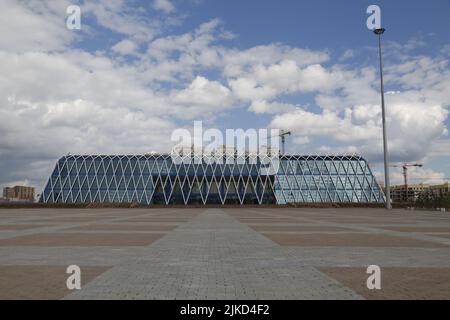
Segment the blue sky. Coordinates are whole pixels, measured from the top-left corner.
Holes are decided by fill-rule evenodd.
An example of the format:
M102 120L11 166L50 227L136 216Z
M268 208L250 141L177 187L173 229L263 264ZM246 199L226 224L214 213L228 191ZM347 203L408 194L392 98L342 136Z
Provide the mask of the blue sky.
M372 4L377 4L381 7L383 24L389 31L389 38L394 41L403 41L421 34L426 35L432 33L436 34L437 43L447 43L450 24L448 17L450 6L450 1L363 1L359 0L339 1L320 0L316 1L263 1L251 0L245 1L232 0L228 1L204 1L198 6L194 7L183 5L190 14L188 25L194 27L203 21L220 16L225 22L227 26L239 34L239 38L235 43L243 48L269 42L281 42L294 46L306 46L313 49L320 49L327 48L335 50L344 50L348 48L357 48L362 46L373 45L373 41L368 35L365 23L367 7Z
M450 74L448 62L450 55L450 0L424 1L282 1L134 0L64 1L6 0L0 6L0 16L3 27L0 36L0 54L3 62L0 85L2 100L0 111L0 186L23 182L41 187L53 164L64 153L139 153L151 151L168 151L170 133L179 127L192 128L194 120L202 120L208 128L260 128L273 127L292 130L293 136L288 139L288 151L292 153L358 153L369 159L380 181L382 176L378 60L375 36L366 27L366 8L373 3L381 6L382 24L387 30L384 40L389 139L392 162L422 162L425 167L411 171L411 181L437 183L446 181L450 175L450 143L449 136ZM66 9L71 3L81 6L82 30L68 30L65 25ZM402 183L401 171L392 170L393 183Z

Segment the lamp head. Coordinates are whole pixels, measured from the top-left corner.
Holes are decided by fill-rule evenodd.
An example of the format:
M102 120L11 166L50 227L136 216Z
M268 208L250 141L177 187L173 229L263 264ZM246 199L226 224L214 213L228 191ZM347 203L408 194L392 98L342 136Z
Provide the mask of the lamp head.
M374 33L378 35L380 35L384 33L385 31L385 29L383 28L378 28L374 30Z

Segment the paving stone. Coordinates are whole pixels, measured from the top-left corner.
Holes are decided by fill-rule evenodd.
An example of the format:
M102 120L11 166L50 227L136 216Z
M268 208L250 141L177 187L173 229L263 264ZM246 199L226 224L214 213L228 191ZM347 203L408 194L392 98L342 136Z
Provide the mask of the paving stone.
M367 299L441 299L450 300L450 268L422 268L400 267L381 267L381 290L369 290L364 283L367 277L366 268L346 267L324 267L318 269L334 278L346 286L351 288Z
M372 209L360 208L343 209L277 208L210 208L101 209L0 209L0 226L6 226L0 233L0 278L18 293L30 290L22 298L111 299L335 299L446 298L447 275L450 268L450 240L447 230L450 226L450 214L417 211ZM92 278L86 278L80 291L70 292L57 290L64 288L67 274L60 272L71 264L78 264L88 275L91 267L104 268ZM364 288L367 275L364 269L373 263L382 268L382 282L387 290L368 295ZM290 246L272 240L290 238ZM21 277L20 270L29 272L31 278ZM400 290L390 290L398 281Z
M74 293L67 297L75 299L123 299L131 296L140 299L215 299L219 297L225 299L346 299L357 299L361 297L332 279L310 266L301 266L290 263L289 257L282 252L277 245L219 210L210 209L186 224L179 227L150 246L140 258L122 263L103 274L80 291ZM146 292L141 289L143 285L152 288Z

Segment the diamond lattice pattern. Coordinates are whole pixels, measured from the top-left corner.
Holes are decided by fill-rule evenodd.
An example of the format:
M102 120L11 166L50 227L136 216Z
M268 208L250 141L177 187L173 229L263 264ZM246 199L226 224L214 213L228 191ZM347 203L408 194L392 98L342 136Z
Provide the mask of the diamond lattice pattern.
M358 156L281 156L277 173L269 175L262 174L261 163L246 156L226 160L223 164L200 159L175 163L169 155L91 156L71 156L64 156L58 161L40 197L40 202L49 203L62 203L121 202L149 204L281 204L310 202L329 203L333 202L384 203L384 196L366 161Z

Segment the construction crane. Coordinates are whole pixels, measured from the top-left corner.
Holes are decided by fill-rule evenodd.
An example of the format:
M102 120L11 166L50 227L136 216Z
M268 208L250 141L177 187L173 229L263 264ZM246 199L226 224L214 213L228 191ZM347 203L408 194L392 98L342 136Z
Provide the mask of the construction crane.
M422 167L423 165L418 163L412 164L404 163L400 165L393 165L390 167L401 167L403 170L404 183L405 197L406 202L408 199L408 179L407 175L408 167Z
M285 137L291 135L291 131L289 131L281 130L279 135L271 136L271 138L274 137L280 137L281 139L282 148L281 149L281 154L284 155L285 151Z

